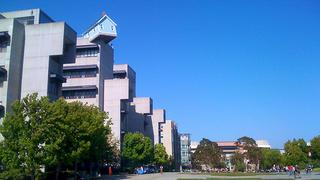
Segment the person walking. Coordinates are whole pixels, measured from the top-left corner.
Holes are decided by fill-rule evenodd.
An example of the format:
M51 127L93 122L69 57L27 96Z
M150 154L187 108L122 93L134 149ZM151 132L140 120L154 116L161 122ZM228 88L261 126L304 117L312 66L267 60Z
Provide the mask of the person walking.
M163 174L163 166L161 164L160 169L160 173Z

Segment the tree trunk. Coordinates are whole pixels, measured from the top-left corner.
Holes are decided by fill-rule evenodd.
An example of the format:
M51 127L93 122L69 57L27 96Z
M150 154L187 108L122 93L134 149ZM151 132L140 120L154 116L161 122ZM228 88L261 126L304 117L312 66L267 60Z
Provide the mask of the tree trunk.
M75 165L74 168L75 166L74 173L74 179L76 180L77 178L77 177L78 163L76 162L75 161Z
M59 180L59 175L61 167L60 163L59 163L56 169L56 175L55 179L58 180Z

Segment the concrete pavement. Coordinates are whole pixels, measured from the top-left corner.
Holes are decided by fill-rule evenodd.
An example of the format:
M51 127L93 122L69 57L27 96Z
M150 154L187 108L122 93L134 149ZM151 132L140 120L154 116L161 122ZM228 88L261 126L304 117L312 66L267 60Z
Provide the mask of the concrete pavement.
M248 176L241 176L243 177L238 176L234 177L224 176L214 176L199 174L191 174L171 173L166 173L160 174L156 173L158 174L135 175L120 175L109 177L107 176L103 179L108 180L175 180L179 178L197 179L216 178L222 179L223 178L236 178L234 179L241 178L255 178L280 180L283 179L294 179L293 176L283 175L268 175ZM312 180L318 179L320 180L320 173L313 173L312 175L308 175L302 174L300 179L306 180L314 179Z

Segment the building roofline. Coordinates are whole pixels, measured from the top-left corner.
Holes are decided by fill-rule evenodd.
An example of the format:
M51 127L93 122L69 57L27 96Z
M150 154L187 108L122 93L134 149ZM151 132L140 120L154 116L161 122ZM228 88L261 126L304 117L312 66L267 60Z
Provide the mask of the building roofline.
M82 36L83 36L96 26L98 24L106 18L107 19L115 26L117 26L117 24L109 17L105 14L106 15L104 15L100 18L94 23L90 26L89 27L83 34L82 32Z

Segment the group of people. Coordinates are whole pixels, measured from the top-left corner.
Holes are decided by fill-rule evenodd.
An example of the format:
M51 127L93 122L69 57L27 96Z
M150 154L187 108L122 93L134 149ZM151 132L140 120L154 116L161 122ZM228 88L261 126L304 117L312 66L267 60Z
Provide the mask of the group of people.
M297 177L300 177L300 171L298 165L293 166L291 165L287 166L285 168L289 175L289 176L294 175L295 179Z

